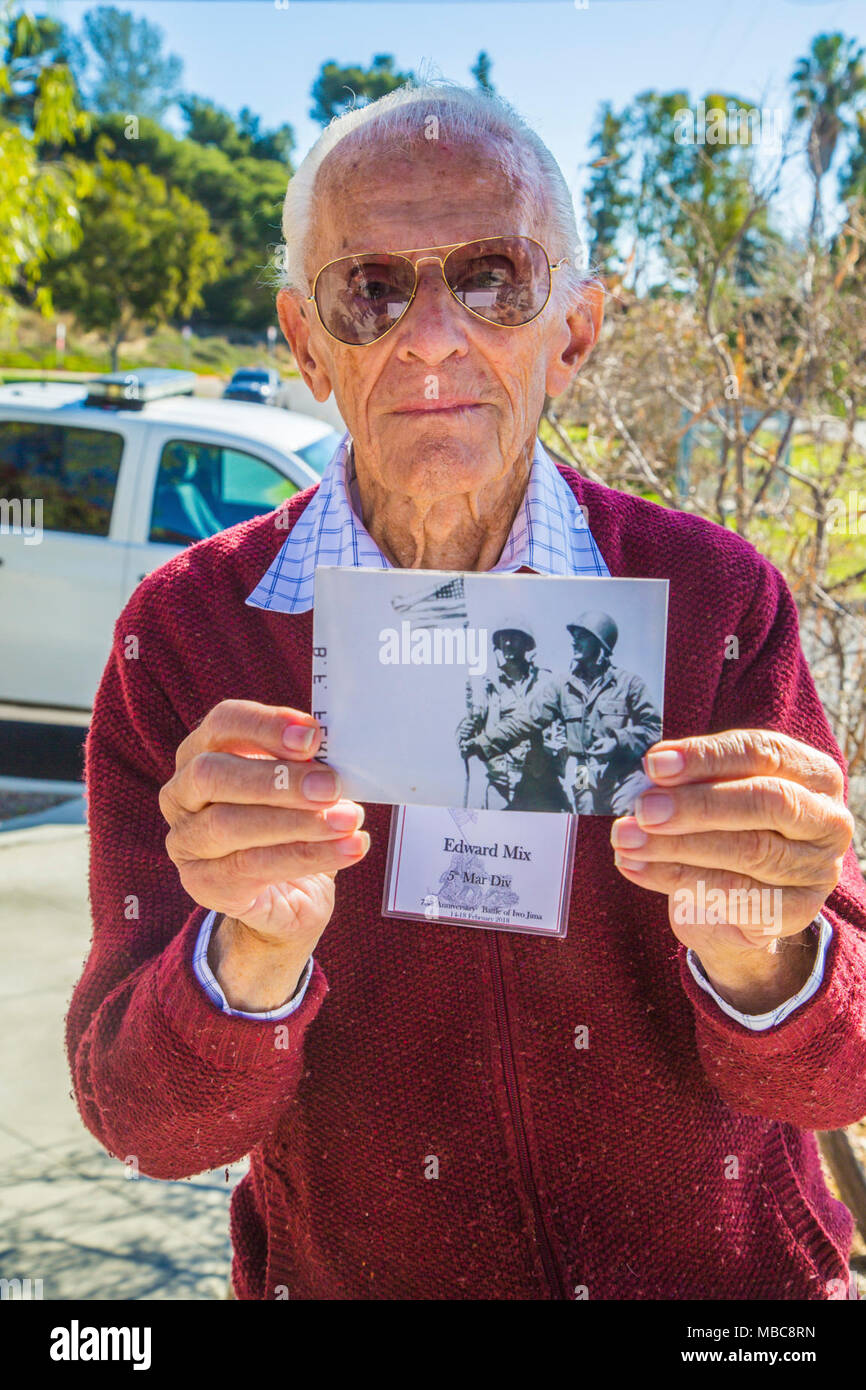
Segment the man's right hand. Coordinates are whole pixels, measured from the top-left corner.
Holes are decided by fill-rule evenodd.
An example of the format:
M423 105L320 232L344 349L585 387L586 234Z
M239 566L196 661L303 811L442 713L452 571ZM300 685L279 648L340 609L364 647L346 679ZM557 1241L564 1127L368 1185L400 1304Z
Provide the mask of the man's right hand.
M369 835L361 830L363 807L339 798L338 775L324 763L310 763L322 739L316 719L300 711L243 700L225 700L215 706L177 748L175 775L160 789L159 806L169 826L166 847L187 893L200 905L224 915L212 937L209 960L232 1008L255 1012L277 1007L291 998L306 963L332 915L334 903L334 877L338 869L360 862L369 847Z
M467 741L474 735L476 729L477 721L475 715L466 715L461 720L456 729L456 737L460 743Z

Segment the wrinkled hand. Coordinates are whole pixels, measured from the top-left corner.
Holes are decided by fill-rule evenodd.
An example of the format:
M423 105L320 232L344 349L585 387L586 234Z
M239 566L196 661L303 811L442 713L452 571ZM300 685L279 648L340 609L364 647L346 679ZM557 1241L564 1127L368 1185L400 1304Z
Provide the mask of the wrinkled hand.
M166 847L187 893L198 903L246 926L261 942L297 948L299 959L306 959L333 914L335 872L358 862L367 852L370 837L360 829L364 809L355 802L340 800L338 776L323 763L310 763L322 737L314 717L287 707L273 707L247 700L225 700L216 705L177 748L175 773L159 792L160 809L169 826Z
M694 950L713 985L736 1006L755 1013L795 994L809 976L815 949L805 932L838 882L855 823L845 805L842 771L831 757L784 734L760 729L729 731L716 735L658 742L645 756L645 768L655 785L638 799L634 814L615 820L610 834L618 869L629 882L668 895L670 923L677 938Z

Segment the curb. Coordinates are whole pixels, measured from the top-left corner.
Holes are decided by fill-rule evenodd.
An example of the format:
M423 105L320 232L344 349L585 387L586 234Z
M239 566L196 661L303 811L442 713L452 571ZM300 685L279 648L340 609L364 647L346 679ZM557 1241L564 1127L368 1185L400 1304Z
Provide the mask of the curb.
M62 828L76 828L86 825L86 799L81 795L55 805L44 811L10 818L0 822L0 834L5 835L16 832L47 826Z

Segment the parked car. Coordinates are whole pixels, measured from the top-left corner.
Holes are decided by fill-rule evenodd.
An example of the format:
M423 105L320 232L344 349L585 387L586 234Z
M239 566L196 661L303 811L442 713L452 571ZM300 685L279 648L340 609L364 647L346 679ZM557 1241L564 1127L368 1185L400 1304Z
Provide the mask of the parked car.
M260 404L273 405L277 403L277 396L283 381L278 372L271 368L256 367L237 370L223 392L223 398L239 401L248 401Z
M341 436L329 423L287 410L262 411L250 404L191 398L194 374L151 369L105 376L80 384L34 382L0 386L0 700L89 710L110 649L114 623L128 597L144 576L189 544L277 507L288 497L318 481ZM40 503L41 533L34 532Z

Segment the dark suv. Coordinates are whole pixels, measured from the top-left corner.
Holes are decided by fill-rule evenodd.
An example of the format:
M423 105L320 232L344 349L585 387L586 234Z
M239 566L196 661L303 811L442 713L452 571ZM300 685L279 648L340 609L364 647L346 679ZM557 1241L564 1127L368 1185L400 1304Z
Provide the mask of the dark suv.
M225 399L248 401L261 404L274 405L282 382L280 375L276 370L269 368L247 368L236 371L222 394Z

